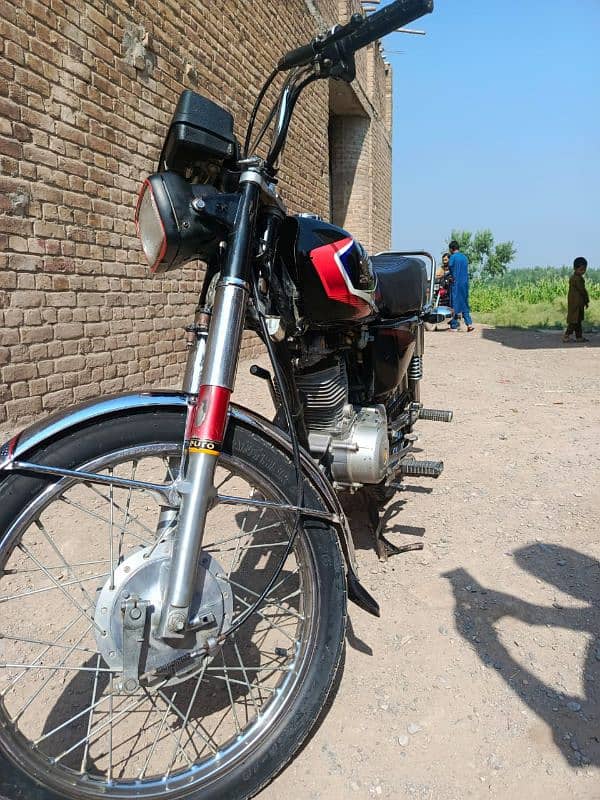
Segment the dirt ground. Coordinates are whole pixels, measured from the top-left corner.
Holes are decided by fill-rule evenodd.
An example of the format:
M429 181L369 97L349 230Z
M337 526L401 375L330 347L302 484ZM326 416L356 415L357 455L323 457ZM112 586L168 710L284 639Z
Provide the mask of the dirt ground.
M371 797L446 800L462 798L565 798L595 800L600 797L600 489L600 336L587 345L561 345L559 334L483 328L474 333L429 332L422 400L431 407L455 409L453 424L420 422L419 458L444 459L446 471L438 481L411 480L398 496L386 531L393 542L424 541L424 551L400 555L380 565L368 537L358 531L357 544L362 579L381 604L382 616L377 620L352 606L344 672L339 691L319 730L293 763L260 795L261 800Z
M560 334L480 328L474 333L428 332L423 401L431 408L453 408L456 417L451 425L421 422L418 458L443 459L447 468L439 480L411 479L391 503L386 535L395 543L423 542L425 549L378 562L364 518L353 520L362 581L381 604L382 616L377 620L351 605L345 665L339 689L319 729L287 769L260 795L261 800L310 800L372 797L441 800L464 798L566 798L600 800L600 540L597 522L600 510L600 336L586 346L560 344ZM264 384L249 376L247 364L241 366L236 395L241 402L260 411L269 409Z

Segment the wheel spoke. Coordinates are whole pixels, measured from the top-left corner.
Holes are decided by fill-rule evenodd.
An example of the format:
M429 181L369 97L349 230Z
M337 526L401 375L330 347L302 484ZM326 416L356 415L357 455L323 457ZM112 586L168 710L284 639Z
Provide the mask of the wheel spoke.
M225 539L210 543L209 548L215 548L221 546L219 545L227 544L236 540L248 537L250 534L255 535L269 530L274 528L281 527L281 523L278 522L250 532L245 532L229 537ZM265 547L269 546L269 542L261 546Z
M81 606L72 595L68 593L62 584L51 575L21 541L18 546L21 551L25 553L37 566L41 568L44 573L69 601L82 613L87 616L87 610L81 607ZM92 624L103 636L106 632L101 628L97 624L92 618L88 617L88 619L91 619ZM74 582L79 584L79 581Z
M232 563L231 572L236 567L236 558L239 551L239 547L225 548L223 549L214 547L213 545L209 545L205 550L205 552L216 553L225 553L234 551L236 555L232 559ZM281 542L270 542L267 544L244 545L244 551L254 549L263 549L277 547L286 547L289 543L288 541ZM250 535L249 532L246 536Z
M209 733L208 733L198 720L194 720L194 727L190 734L198 733L198 735L210 749L213 754L218 753L218 747ZM173 711L179 719L183 721L185 717L182 711L177 706L173 705ZM168 698L164 692L159 692L159 694L165 702L168 702Z
M291 671L290 667L275 665L277 666L268 666L254 667L250 665L245 665L244 667L226 666L224 663L223 667L207 667L207 672L216 672L224 670L231 672L241 671L244 672L248 671L255 672L271 672L276 671L287 672Z
M90 713L90 717L88 721L88 737L91 727L91 722L93 714L96 708L104 702L109 699L109 695L104 695L96 701L95 696L97 692L98 678L99 674L106 672L111 672L110 670L100 669L99 665L101 657L97 655L97 666L86 670L94 673L94 683L92 703L82 710L51 730L45 733L33 743L37 746L58 732L69 726L78 719Z
M263 608L270 606L273 606L285 613L294 616L300 620L304 620L304 616L293 610L285 607L275 600L271 598L267 598L264 603ZM242 590L255 597L261 596L256 592L230 578L229 580L230 584ZM248 607L252 604L246 603L239 595L236 595L237 599ZM301 592L299 590L291 594L287 597L292 597Z
M110 519L98 513L86 508L78 502L66 497L63 494L59 499L66 504L79 510L94 519L102 522L106 524L110 524ZM126 533L146 545L152 543L148 540L130 530ZM151 530L140 522L135 516L130 515L130 520L137 523L153 537L153 534ZM88 484L85 485L96 494L109 502L108 498L92 486ZM121 508L116 504L117 509Z
M226 483L234 477L233 472L229 471L228 475L218 484L215 488L217 491L223 487Z
M5 633L0 633L0 640L5 639L10 641L14 641L32 644L46 645L47 649L54 648L70 649L70 645L48 640L36 639L13 635ZM87 647L76 647L75 651L95 654L97 652L95 649Z
M228 668L226 665L224 655L221 650L221 655L223 667L223 671L225 678L227 686L227 690L229 698L230 706L232 711L236 729L236 732L239 734L241 730L239 723L231 689L231 685L228 674Z
M114 700L114 679L111 674L110 683L110 691L108 700L109 702L108 738L108 775L107 777L109 786L112 782L113 760L113 741L114 707L113 698ZM90 739L89 733L86 739L86 743L88 743Z
M20 718L27 709L46 687L56 675L60 671L70 671L75 668L64 667L65 663L75 649L90 631L92 626L90 625L67 652L59 664L45 667L44 665L15 665L15 667L6 666L10 668L41 669L47 669L51 671L47 678L45 678L41 685L19 710L13 715L13 722Z
M201 671L196 680L196 684L193 691L181 726L172 757L166 772L166 777L168 778L175 763L181 746L181 740L184 730L187 734L187 727L192 709L197 697L198 693L206 667L206 661L204 661Z
M98 685L99 669L101 661L101 657L98 653L96 661L96 666L92 694L92 700L90 708L83 712L85 714L89 710L89 715L87 727L87 737L81 762L80 773L84 774L87 768L89 749L89 737L93 722L94 711L96 704L96 698Z
M153 757L167 720L172 704L174 703L177 696L177 692L174 692L173 697L165 701L165 709L159 724L158 729L151 746L147 757L138 776L138 780L143 780L145 774ZM150 693L145 689L144 690L150 699Z
M165 705L165 709L159 724L158 730L151 746L150 751L137 779L142 780L152 759L168 718L169 713L175 709L175 702L178 692L174 692L172 698L168 698L161 693L161 697L164 701ZM181 748L181 752L190 766L194 763L189 757L185 748ZM152 695L145 689L148 698L152 704L154 708L158 709L157 705ZM176 738L174 732L168 729L171 737Z
M115 720L120 719L133 711L141 705L146 698L145 694L133 696L131 703L126 704L117 714L113 714L112 701L114 694L113 680L110 684L109 705L109 719L93 728L89 736L85 736L60 754L52 759L53 763L58 763L71 753L75 751L83 744L87 741L91 741L101 733L109 726L112 730ZM112 759L112 754L109 749L109 758ZM158 686L162 687L166 681L164 681ZM109 770L112 774L112 765Z
M65 587L81 584L82 581L89 581L107 577L111 573L107 572L101 573L78 579L61 583L56 582L44 566L39 570L46 574L53 580L52 585L42 587L17 594L0 597L0 603L8 602L14 600L35 595L54 590L59 588L83 614L87 615L87 611L82 610L71 595L63 591Z
M123 555L124 539L130 514L131 503L133 495L133 488L129 486L125 510L124 520L119 531L119 543L117 560L119 563ZM135 459L132 463L132 467L131 472L130 479L134 482L139 462Z
M109 587L112 592L115 586L114 542L114 538L113 534L114 530L114 488L111 483L109 490L110 503L109 540L110 581ZM113 470L111 466L109 470L110 477L113 478Z
M34 664L40 660L51 648L59 643L63 636L67 634L71 629L84 615L80 613L58 634L57 638L34 659ZM5 689L0 693L0 697L3 697L16 686L16 685L29 671L25 669L15 677Z
M31 574L44 571L39 568L30 568L28 569L4 569L4 575L18 575ZM98 559L93 561L75 562L70 565L72 568L88 566L100 564L107 564L109 563L107 559ZM64 564L57 564L59 565L45 566L45 570L64 570Z
M240 654L236 636L232 636L234 650L244 677L244 684L247 688L255 710L257 717L260 717L261 712L257 702L251 685L248 679L247 673L242 659Z
M53 551L62 562L64 566L78 584L81 591L85 596L90 605L94 605L94 601L87 590L83 585L71 566L66 560L52 537L48 532L39 518L35 520L35 524L51 547ZM45 574L50 575L50 573L46 569Z

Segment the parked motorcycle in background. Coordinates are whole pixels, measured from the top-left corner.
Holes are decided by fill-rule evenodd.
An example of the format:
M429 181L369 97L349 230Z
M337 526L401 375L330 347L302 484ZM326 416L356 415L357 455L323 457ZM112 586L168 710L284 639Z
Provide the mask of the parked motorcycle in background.
M326 702L340 662L345 634L347 597L372 614L379 614L378 604L359 582L348 524L339 500L344 494L367 491L376 515L405 475L440 475L442 463L414 461L411 451L418 419L449 420L451 413L424 409L420 399L425 323L447 318L448 312L431 304L435 259L424 253L385 253L371 258L349 233L314 216L289 215L276 190L277 165L296 102L305 86L319 79L353 80L355 51L432 10L432 0L397 0L366 19L359 15L284 56L259 94L241 153L230 113L194 92L184 91L175 110L157 170L142 186L136 213L137 229L152 271L160 274L200 257L208 265L195 319L188 329L189 355L183 389L104 397L50 418L12 438L0 451L0 718L1 792L50 800L117 798L232 800L253 796L289 761L310 732ZM268 384L278 413L272 423L230 402L244 328L257 332L267 348L274 372L252 368ZM258 108L280 74L285 76L266 123L252 140ZM271 125L274 131L266 159L255 155ZM377 545L382 558L388 551L381 536Z
M444 308L451 308L451 275L445 267L441 275L439 269L436 275L433 290L433 309ZM438 330L447 328L452 318L452 314L448 319L444 319L441 323L425 323L426 330Z

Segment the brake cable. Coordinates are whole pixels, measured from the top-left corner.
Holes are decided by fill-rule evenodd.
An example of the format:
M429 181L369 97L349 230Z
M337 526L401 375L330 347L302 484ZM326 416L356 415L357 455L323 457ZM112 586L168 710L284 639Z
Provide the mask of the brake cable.
M287 76L279 94L270 111L266 119L256 137L252 146L249 150L255 152L263 138L267 130L281 106L283 95L286 90L296 76L296 71ZM248 157L248 152L246 152L244 156Z
M243 625L251 615L255 613L268 595L282 571L286 561L291 552L300 529L301 510L304 504L304 484L302 478L302 472L300 448L291 408L285 387L285 378L281 367L277 360L272 341L268 332L265 316L260 309L260 305L256 280L253 284L253 297L256 311L259 319L264 342L272 365L279 394L290 436L297 486L296 508L293 529L283 555L274 572L263 591L257 599L228 629L217 637L217 642L222 643L229 636Z
M244 144L243 157L247 159L251 136L256 118L257 112L268 89L273 82L279 71L276 67L268 77L260 91L255 101L250 117Z

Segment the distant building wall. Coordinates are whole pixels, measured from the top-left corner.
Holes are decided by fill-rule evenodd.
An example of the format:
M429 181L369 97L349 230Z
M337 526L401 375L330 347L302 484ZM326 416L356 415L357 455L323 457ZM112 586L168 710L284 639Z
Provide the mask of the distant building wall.
M103 393L180 383L185 352L183 328L190 321L202 281L198 264L162 277L150 277L135 234L133 215L141 179L154 170L171 114L181 90L189 87L228 107L235 116L238 136L242 136L255 95L279 55L359 8L355 0L289 0L264 3L235 0L137 0L44 0L0 1L0 421L29 418ZM376 45L359 54L353 88L322 82L309 88L300 102L282 164L280 188L291 211L308 210L338 220L374 251L389 245L391 191L390 76ZM248 338L244 352L249 355L256 344ZM349 93L339 101L340 86ZM348 158L359 167L352 174Z

